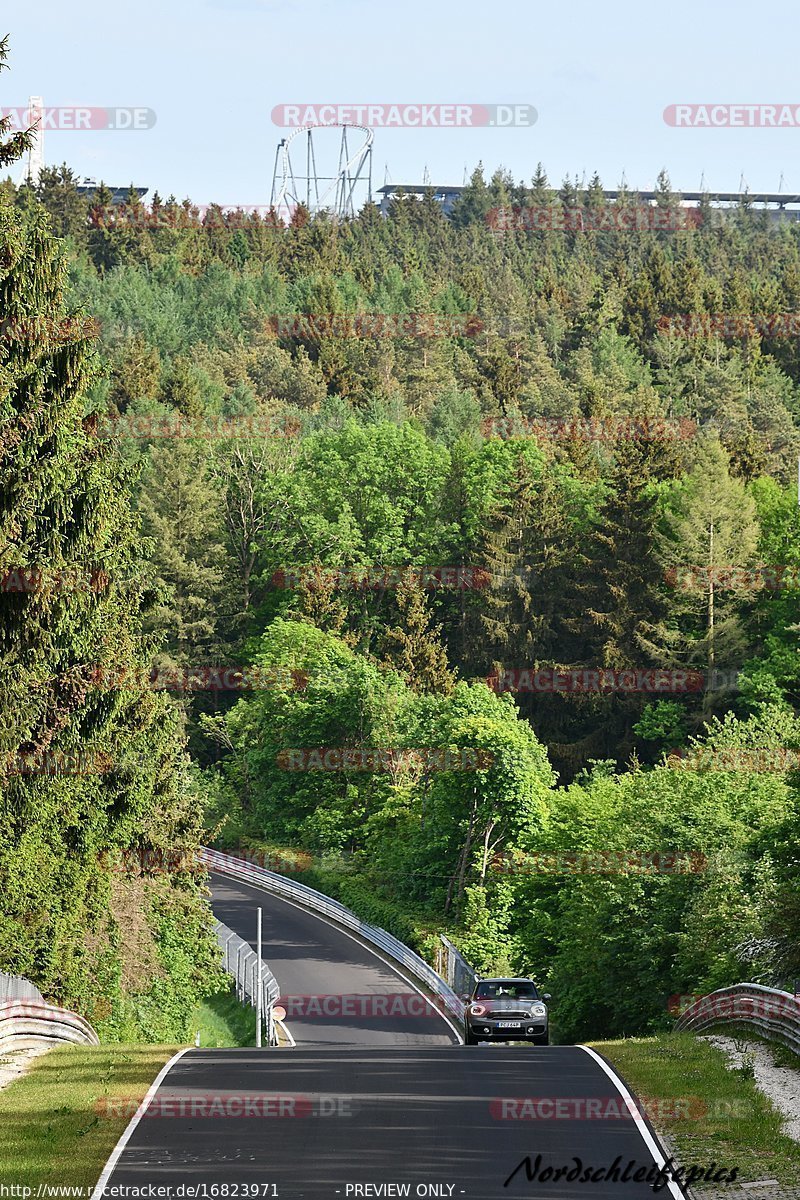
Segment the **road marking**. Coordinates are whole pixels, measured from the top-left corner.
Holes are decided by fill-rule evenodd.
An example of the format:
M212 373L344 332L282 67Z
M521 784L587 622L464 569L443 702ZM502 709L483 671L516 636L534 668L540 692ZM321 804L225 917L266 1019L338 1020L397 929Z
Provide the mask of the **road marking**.
M296 1042L285 1020L281 1021L276 1019L276 1024L286 1037L288 1043L292 1048L296 1048Z
M598 1064L615 1085L620 1094L629 1106L630 1114L653 1157L658 1167L663 1167L666 1161L661 1148L656 1141L643 1115L640 1111L630 1092L611 1066L596 1052L588 1046L581 1045L577 1047L591 1056ZM668 1186L673 1197L677 1200L686 1200L686 1196L674 1180L669 1180Z
M463 1038L449 1017L439 1010L431 1000L413 981L402 974L393 960L386 958L367 942L360 939L313 909L278 895L255 882L238 879L232 875L226 875L225 871L211 866L211 873L215 872L246 886L253 887L270 895L274 898L316 918L349 938L362 948L367 950L387 966L401 979L416 991L431 1007L436 1015L446 1022L457 1038L456 1044L463 1045Z
M178 1052L162 1067L119 1140L111 1154L92 1193L91 1200L99 1200L103 1197L104 1189L111 1175L131 1136L141 1120L151 1101L166 1075L171 1069L192 1047L186 1047Z

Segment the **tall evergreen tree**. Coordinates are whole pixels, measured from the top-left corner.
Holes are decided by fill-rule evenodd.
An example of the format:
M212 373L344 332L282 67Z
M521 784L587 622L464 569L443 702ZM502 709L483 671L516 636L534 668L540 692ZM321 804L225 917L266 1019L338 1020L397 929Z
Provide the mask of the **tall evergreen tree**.
M441 642L441 626L433 626L423 590L408 574L398 585L396 600L399 623L386 629L382 643L384 659L403 675L414 691L448 694L454 686L454 678L448 667L446 652Z
M669 515L666 539L662 543L667 577L675 586L670 625L663 630L664 640L674 658L680 657L707 671L708 692L718 691L714 671L730 670L741 664L748 643L743 618L757 583L746 570L754 563L759 532L755 503L741 481L730 477L728 456L715 434L704 437L698 445L694 466L683 482L674 511Z
M71 322L64 300L66 265L43 212L33 210L24 220L0 203L0 305L12 328L0 341L0 731L0 968L32 978L47 995L93 1015L101 999L119 1016L122 999L122 960L129 953L129 930L114 917L112 875L107 856L120 848L195 845L198 816L179 794L176 780L182 747L167 699L145 686L150 651L138 632L138 615L148 591L140 541L130 503L130 477L109 445L83 427L84 392L96 371L96 359L81 322ZM170 957L155 956L163 994L171 994L173 1024L160 1025L160 1038L185 1036L189 1012L214 972L212 946L203 933L208 913L192 878L184 874L134 894L153 948L172 938L184 954L181 978L170 980ZM153 976L136 980L143 1004L156 1014ZM12 161L16 145L0 145L0 161Z

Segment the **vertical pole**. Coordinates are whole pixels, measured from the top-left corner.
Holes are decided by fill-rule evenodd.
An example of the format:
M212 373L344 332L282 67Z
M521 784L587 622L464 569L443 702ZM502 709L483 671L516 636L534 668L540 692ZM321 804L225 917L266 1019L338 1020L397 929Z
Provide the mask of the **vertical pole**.
M261 963L262 955L262 909L260 906L257 911L257 969L258 973L257 1004L256 1046L260 1048L262 1044L262 1014L263 992L262 969Z

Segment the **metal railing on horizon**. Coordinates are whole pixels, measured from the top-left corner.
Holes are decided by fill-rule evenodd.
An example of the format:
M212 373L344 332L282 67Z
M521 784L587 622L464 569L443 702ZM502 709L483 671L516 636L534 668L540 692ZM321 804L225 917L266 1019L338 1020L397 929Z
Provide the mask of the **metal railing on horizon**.
M460 998L444 979L416 953L387 931L363 921L343 904L305 885L221 852L205 848L201 852L202 859L209 868L245 882L253 883L274 894L293 901L301 906L328 917L336 923L350 929L365 941L379 948L442 1001L443 1008L460 1022L463 1018L464 1005Z
M800 997L791 993L751 983L742 983L726 988L719 989L697 999L683 1011L676 1022L675 1029L695 1032L717 1025L732 1025L750 1028L768 1040L779 1042L800 1055Z

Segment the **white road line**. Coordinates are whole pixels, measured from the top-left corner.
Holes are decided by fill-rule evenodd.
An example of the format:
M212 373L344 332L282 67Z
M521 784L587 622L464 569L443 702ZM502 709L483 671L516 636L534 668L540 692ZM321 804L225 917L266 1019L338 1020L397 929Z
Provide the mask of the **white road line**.
M620 1094L626 1102L632 1119L635 1123L656 1164L659 1168L663 1167L666 1161L661 1148L656 1141L645 1119L631 1094L614 1070L596 1051L585 1045L576 1047L584 1051L596 1061L608 1077L612 1080ZM685 1194L674 1180L669 1180L668 1187L675 1200L686 1200Z
M258 889L278 900L316 918L349 938L362 948L372 954L388 967L400 978L416 991L431 1007L436 1014L447 1024L455 1035L458 1044L463 1044L463 1037L452 1022L415 983L400 971L397 964L382 955L368 943L358 938L334 922L310 908L276 894L254 882L241 880L212 866L209 870L240 884Z
M296 1042L286 1022L282 1021L276 1019L276 1023L283 1032L289 1044L292 1048L296 1047Z
M178 1052L162 1067L119 1140L111 1154L103 1170L92 1194L91 1200L101 1200L104 1194L104 1190L113 1171L130 1138L135 1130L166 1075L178 1061L192 1047L186 1047Z

